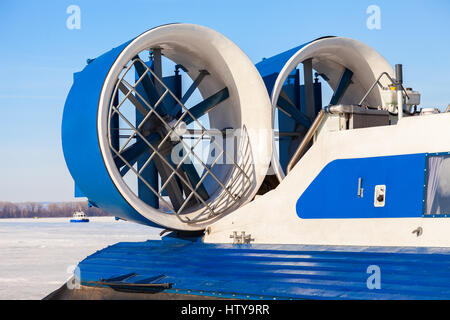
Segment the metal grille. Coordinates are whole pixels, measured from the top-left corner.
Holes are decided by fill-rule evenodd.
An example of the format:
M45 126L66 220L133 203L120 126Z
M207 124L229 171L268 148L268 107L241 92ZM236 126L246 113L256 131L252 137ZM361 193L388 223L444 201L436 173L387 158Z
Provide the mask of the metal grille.
M251 187L252 163L247 131L244 129L239 137L240 144L237 148L236 159L227 153L223 146L217 142L213 134L203 126L180 100L150 68L140 58L136 57L125 67L117 82L110 105L108 123L108 136L110 148L116 159L121 159L119 171L133 174L166 206L171 209L169 213L175 214L179 220L185 223L193 223L206 221L225 213L230 209L240 204L242 198ZM154 187L143 177L142 173L149 164L158 159L163 163L166 168L170 168L170 173L164 181L160 173L161 185L159 189ZM146 150L150 151L150 155L139 169L135 168L133 163L124 156L127 149L133 147L132 140L136 143L138 139L144 142ZM180 207L176 209L170 200L163 197L163 192L172 180L177 180L187 187L190 192L184 192L182 196L183 200ZM145 76L153 79L154 85L160 87L158 100L153 105L137 91L137 87L143 80ZM171 120L167 115L160 114L159 108L169 94L184 111L179 118ZM218 151L210 164L194 151L195 147L204 140L209 140ZM190 162L194 158L203 171L197 184L193 185L182 169L183 164ZM145 117L137 125L133 125L133 120L127 118L120 109L127 100ZM176 164L167 160L167 146L173 147L181 142L184 151L181 160ZM164 127L158 129L160 137L157 142L151 140L150 135L145 132L145 127L151 119L160 123ZM146 70L133 86L124 78L137 63ZM195 131L195 137L189 129L186 134L176 130L186 117L190 117L200 129ZM219 160L224 158L229 167L225 179L221 180L213 171ZM132 133L128 135L118 135L122 139L126 139L122 146L115 144L111 133L115 130L126 130ZM209 187L210 198L204 199L198 190L207 179L216 187ZM112 119L116 114L126 123L126 128L112 127ZM194 140L191 144L185 143L185 139ZM123 98L119 99L119 91L123 94ZM195 215L186 215L195 211ZM192 205L194 198L196 205Z

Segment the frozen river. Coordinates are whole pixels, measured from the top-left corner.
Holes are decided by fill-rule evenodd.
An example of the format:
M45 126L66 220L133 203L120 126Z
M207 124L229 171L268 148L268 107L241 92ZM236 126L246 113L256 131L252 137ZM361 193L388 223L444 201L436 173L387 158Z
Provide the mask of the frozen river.
M80 261L97 250L101 249L108 245L123 241L144 241L150 239L160 239L159 234L161 230L123 221L115 221L113 217L93 217L89 223L69 223L70 218L13 219L0 219L0 299L41 299L54 290L60 287L70 276L69 270Z

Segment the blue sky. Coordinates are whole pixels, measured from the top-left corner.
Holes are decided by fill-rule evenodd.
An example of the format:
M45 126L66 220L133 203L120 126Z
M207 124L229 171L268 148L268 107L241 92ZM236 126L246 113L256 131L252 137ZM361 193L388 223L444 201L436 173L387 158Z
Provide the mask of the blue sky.
M2 0L0 4L0 37L2 45L0 52L0 107L2 119L0 130L1 143L0 172L0 201L65 201L73 199L73 184L62 155L60 131L64 101L72 82L72 74L82 69L87 58L95 57L152 27L171 22L188 22L207 26L221 32L233 41L255 62L320 36L335 35L358 39L375 48L392 64L403 63L405 83L422 93L422 107L443 107L450 103L450 1L292 1L280 0L276 1L146 0L131 0L121 3L113 1L16 1ZM81 8L81 30L70 30L66 28L67 7L74 4ZM366 26L368 5L378 5L381 10L381 30L369 30Z

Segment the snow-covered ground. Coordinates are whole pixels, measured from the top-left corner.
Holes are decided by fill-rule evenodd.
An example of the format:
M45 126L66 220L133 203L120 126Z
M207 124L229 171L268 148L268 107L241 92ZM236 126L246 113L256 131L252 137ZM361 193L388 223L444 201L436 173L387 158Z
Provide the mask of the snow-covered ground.
M115 221L113 217L91 217L89 223L69 223L70 218L11 219L0 219L0 299L41 299L51 292L60 287L70 276L69 270L73 270L73 266L90 254L108 245L123 241L144 241L150 239L159 239L160 229L153 228L123 221Z

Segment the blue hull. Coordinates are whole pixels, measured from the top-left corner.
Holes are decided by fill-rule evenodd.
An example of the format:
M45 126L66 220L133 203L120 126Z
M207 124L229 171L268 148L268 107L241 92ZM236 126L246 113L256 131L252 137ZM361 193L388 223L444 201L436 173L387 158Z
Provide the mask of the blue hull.
M115 244L93 254L79 263L82 284L86 286L107 287L130 290L135 286L137 291L142 292L146 288L152 292L152 284L160 292L228 298L249 299L444 299L450 298L450 249L434 248L403 248L283 245L261 245L204 244L200 242L156 240L143 242L124 242ZM380 271L380 289L368 289L368 283L370 266L378 266Z
M76 223L89 222L89 219L71 219L70 222L72 223Z

